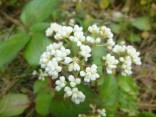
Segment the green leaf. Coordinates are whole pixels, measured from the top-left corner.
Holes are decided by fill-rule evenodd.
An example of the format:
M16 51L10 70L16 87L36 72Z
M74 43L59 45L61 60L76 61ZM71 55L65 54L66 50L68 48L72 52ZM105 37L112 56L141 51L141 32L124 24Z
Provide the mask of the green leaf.
M120 107L119 105L120 110L121 110L127 114L127 115L132 116L136 116L136 115L138 112L137 102L136 97L133 96L129 94L122 90L119 90L118 98L119 102Z
M33 0L28 4L27 5L21 15L21 19L24 24L28 27L32 24L38 22L40 22L46 19L50 16L51 13L52 15L52 10L53 10L55 5L56 5L57 0Z
M11 117L16 116L24 112L25 109L28 108L28 107L30 103L28 98L27 95L23 94L8 94L1 99L0 100L0 116L3 117Z
M110 0L100 0L99 2L100 8L104 9L108 7L110 4Z
M138 88L133 78L129 76L119 76L118 79L119 83L119 87L124 91L129 94L132 95L136 96L138 93Z
M138 117L156 117L156 114L149 112L143 112L139 114Z
M119 92L118 97L119 95L119 100L120 108L123 112L128 113L129 116L136 116L136 115L138 112L137 102L138 88L133 78L128 76L120 76L119 78L118 76L119 86Z
M1 43L0 44L0 56L1 54L0 61L0 68L9 63L15 58L17 54L26 44L29 40L29 36L25 34L19 33L16 34L12 36L7 40Z
M111 24L110 26L113 32L117 34L120 34L123 28L123 25L119 24Z
M101 65L100 67L99 65L97 69L99 74L101 75L102 73L102 65L101 66L102 63L102 58L105 54L105 50L104 46L95 46L97 47L93 48L92 54L93 60L93 64L100 65Z
M35 106L37 113L41 114L42 115L46 115L50 113L50 108L52 97L53 96L49 93L41 92L37 95L35 102L36 102L36 106Z
M116 112L118 105L118 96L117 98L118 94L118 86L117 81L113 76L109 75L108 75L103 78L104 82L103 83L100 87L99 92L101 96L104 100L104 104L103 104L105 108L107 111L108 116L114 116L112 115Z
M35 93L44 92L48 92L49 90L49 86L48 88L49 84L49 80L47 77L44 81L40 80L37 80L35 83L33 87L33 92Z
M151 30L150 20L149 17L143 16L145 17L140 17L135 19L135 20L131 22L132 26L136 27L137 29L145 31L143 30Z
M137 34L131 33L129 37L128 36L128 40L129 40L133 42L139 42L141 39L139 35Z
M35 108L38 114L39 113L41 115L46 115L50 113L50 108L52 97L51 92L50 79L46 78L44 81L38 80L36 81L34 85L33 90L36 95L35 104Z
M49 27L49 23L37 23L33 24L30 28L30 31L33 32L45 32L45 30Z
M28 44L25 50L24 55L27 61L30 65L39 65L39 61L41 54L45 51L47 46L52 42L42 34L40 33L36 33L32 35L32 38Z
M55 97L53 97L51 105L51 113L56 117L77 117L79 113L80 114L87 113L89 109L89 104L96 104L97 106L101 105L102 99L100 99L97 95L97 94L92 91L91 90L91 89L86 86L82 85L81 85L77 87L79 88L78 89L84 93L86 97L86 100L78 105L77 105L71 101L70 97L65 99L64 99L62 94L56 94Z

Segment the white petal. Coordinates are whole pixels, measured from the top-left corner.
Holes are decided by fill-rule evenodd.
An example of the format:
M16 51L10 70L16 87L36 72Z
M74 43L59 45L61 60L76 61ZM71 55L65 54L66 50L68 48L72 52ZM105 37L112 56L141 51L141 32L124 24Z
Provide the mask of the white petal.
M74 68L72 67L74 67L72 62L68 67L68 69L70 72L73 71Z
M86 82L90 82L90 79L85 77L84 80Z
M55 89L56 91L60 91L61 89L61 87L60 86L56 86Z
M69 81L74 81L74 79L75 79L73 75L71 75L68 77Z
M70 82L71 87L75 87L76 85L76 83L74 82Z
M80 78L76 78L76 80L75 80L77 84L80 84L81 83L81 79Z
M81 71L80 74L81 77L83 77L87 74L83 71Z
M61 83L60 80L58 80L54 83L57 85L59 85Z
M74 66L74 70L77 71L75 70L79 71L80 69L80 67L75 61Z
M72 62L72 58L68 57L66 57L64 62L67 64L70 64L68 63Z
M61 82L65 81L65 77L63 76L61 76L60 79L60 81L63 81Z

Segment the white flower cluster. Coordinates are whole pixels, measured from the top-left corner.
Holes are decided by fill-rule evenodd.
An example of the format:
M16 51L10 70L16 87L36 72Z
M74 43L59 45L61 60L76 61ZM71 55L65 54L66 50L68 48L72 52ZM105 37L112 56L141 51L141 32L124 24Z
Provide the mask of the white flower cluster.
M51 23L50 26L46 31L46 36L48 37L52 36L53 32L57 32L58 30L58 28L59 30L61 26L59 24L55 23Z
M86 82L95 81L98 77L99 79L99 74L97 74L97 67L94 63L91 67L87 67L86 70L87 71L82 71L80 72L80 76L84 77L84 81Z
M107 66L106 69L106 70L108 74L112 74L114 68L115 69L118 67L116 65L120 62L116 59L114 58L116 57L109 55L111 54L107 54L106 57L104 55L103 60L105 60L105 65Z
M77 89L79 88L73 87L75 88L65 87L64 92L65 90L65 94L64 97L70 97L71 95L71 100L76 104L81 104L79 103L85 101L85 96L82 92Z
M64 97L71 97L71 99L74 103L79 104L79 103L84 101L85 100L85 96L82 92L78 90L77 85L79 85L82 81L82 77L83 79L84 77L84 82L88 82L95 81L99 76L97 73L97 66L95 65L86 68L86 71L83 71L84 68L82 67L79 56L83 58L84 62L87 62L89 57L91 57L91 53L92 49L91 49L90 45L95 45L101 42L100 38L95 39L90 36L85 37L83 32L83 28L76 25L72 27L68 26L63 26L56 23L51 23L50 27L46 30L46 36L50 37L53 36L54 38L58 43L54 42L54 43L49 45L46 50L41 56L40 61L41 68L43 68L45 72L49 77L50 75L54 81L55 79L55 90L57 91L61 91L59 90L64 89L65 93ZM77 43L76 44L80 51L75 55L70 55L70 53L74 54L70 50L65 48L64 43L69 43L67 44L75 43ZM93 25L93 26L89 28L92 33L99 33L99 28L95 25ZM64 70L70 74L68 74L64 73L63 69ZM80 78L77 77L81 77L81 78Z
M65 48L62 44L62 42L58 43L54 43L49 45L46 50L41 56L40 61L41 68L44 68L46 73L50 76L52 76L52 79L56 79L58 76L59 72L63 71L62 70L62 67L58 65L67 57L67 55L71 54L70 53L70 50Z
M51 37L53 37L53 44L50 44L47 48L45 52L41 55L40 62L41 68L44 69L44 72L40 79L43 79L48 76L52 78L55 82L55 90L57 91L64 90L65 94L64 93L64 97L71 97L71 99L74 103L78 104L84 101L85 99L85 95L80 91L79 90L77 86L81 83L87 83L92 82L96 80L100 77L98 73L97 72L97 66L94 64L90 64L90 59L89 59L92 55L92 48L93 48L98 44L103 43L103 44L109 51L112 50L113 55L109 54L102 58L105 62L106 69L107 73L111 74L116 69L117 69L119 65L123 75L131 74L131 67L132 63L139 65L141 64L139 56L140 53L135 51L137 50L131 46L119 45L115 45L115 43L113 39L113 35L110 29L105 26L99 27L96 25L89 26L88 29L89 34L86 37L86 34L88 34L83 32L83 28L77 25L72 26L74 27L60 25L56 23L51 23L50 27L46 30L46 36ZM91 67L83 67L87 65Z
M111 29L105 26L99 27L101 28L97 27L98 26L94 24L94 25L88 27L88 31L93 34L98 34L102 36L102 38L103 38L107 39L107 43L106 41L105 45L108 49L112 49L112 48L115 44L115 43L113 39L113 32L112 34ZM100 43L101 42L101 38L97 38L96 40L91 37L87 37L86 40L91 43Z
M136 51L136 50L133 46L129 46L116 44L116 46L115 44L112 48L113 55L107 54L107 55L103 57L104 62L105 60L106 70L108 74L112 74L113 72L113 70L117 69L117 68L121 70L121 74L125 76L127 75L131 75L132 73L132 64L141 65L141 61L140 56L139 58L140 53Z
M69 64L68 69L70 72L74 70L75 71L79 71L80 69L80 67L78 63L79 63L79 59L76 57L72 58L68 57L66 57L64 62L65 64Z

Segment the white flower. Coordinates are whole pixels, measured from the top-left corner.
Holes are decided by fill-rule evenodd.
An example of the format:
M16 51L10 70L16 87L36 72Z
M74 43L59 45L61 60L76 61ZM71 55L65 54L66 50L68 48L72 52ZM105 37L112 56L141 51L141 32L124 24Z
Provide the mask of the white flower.
M87 36L86 39L86 41L92 44L97 44L101 42L101 40L102 39L98 38L96 40L92 37L91 36Z
M49 28L47 28L46 33L47 38L48 37L52 36L53 32L57 32L59 28L60 30L61 27L62 26L56 23L51 23Z
M48 28L45 33L46 33L46 36L49 37L53 34L53 30L50 28Z
M86 39L86 41L92 44L94 43L94 38L90 36L87 36Z
M41 65L41 68L45 68L48 62L51 58L51 53L49 52L45 52L41 55L39 64Z
M107 54L107 55L103 57L103 60L105 60L106 70L108 74L112 74L112 70L117 68L117 64L120 62L116 59L114 58L116 57L109 55L111 54Z
M97 25L93 24L93 25L88 27L88 31L93 34L98 34L99 32L99 27L98 29Z
M75 19L70 19L69 21L69 25L72 26L76 25L75 24Z
M82 44L85 40L85 35L84 37L83 32L76 32L75 31L74 36L70 36L69 38L72 42L73 41L77 43L77 46L81 46Z
M83 28L78 26L79 25L75 25L73 29L74 34L76 32L82 32Z
M91 48L90 47L86 45L82 45L80 48L81 52L80 50L80 55L82 55L85 59L86 62L90 56L91 58L91 53L90 55L91 51Z
M58 65L58 61L54 58L52 60L47 63L47 68L46 66L45 71L49 74L47 75L52 76L52 79L56 79L58 77L58 73L62 71L62 67Z
M91 67L87 67L85 71L81 71L80 74L81 77L84 77L84 81L86 82L95 81L98 77L99 79L99 74L97 72L97 67L94 63Z
M62 46L60 49L55 51L55 55L54 55L57 60L58 61L62 61L66 56L70 54L70 50L68 49L64 49L66 48Z
M104 37L105 38L113 38L113 32L112 34L111 29L106 27L107 26L103 26L101 27L100 28L100 32L99 30L100 35Z
M41 68L44 68L46 73L50 76L52 76L52 79L54 79L58 77L58 73L62 71L62 67L60 65L59 67L59 62L60 62L70 54L70 50L65 48L62 44L64 43L60 42L58 43L54 43L49 45L46 50L41 56L40 61Z
M124 45L118 45L118 44L114 46L112 51L115 53L120 54L121 53L125 53L126 49L126 46Z
M51 29L55 32L57 32L62 26L57 23L53 22L55 23L51 23L50 25Z
M65 94L64 97L70 97L71 95L71 100L76 104L80 104L80 102L84 102L85 100L85 95L80 91L76 88L72 88L72 89L69 87L65 87L64 92L65 90Z
M55 33L57 34L53 37L57 40L61 40L65 38L68 38L72 32L73 30L73 28L69 26L63 26Z
M139 56L140 54L141 53L137 52L135 48L131 46L119 45L118 44L113 47L113 52L119 55L120 56L119 59L121 66L120 66L122 71L121 72L122 75L127 76L125 75L130 75L132 74L132 70L130 69L132 69L132 65L133 63L139 65L141 65L141 60Z
M126 56L123 61L121 67L122 72L120 73L124 76L133 74L132 73L131 69L132 69L131 65L132 65L131 57L130 56ZM121 60L121 57L120 58Z
M137 52L135 48L131 46L127 46L126 50L128 55L131 57L133 62L137 65L141 65L141 60L139 56L140 54L141 53Z
M106 117L106 110L104 109L98 109L97 112L99 113L100 117L103 116L101 117Z
M74 70L75 71L79 71L80 69L79 63L78 65L79 59L77 57L69 58L71 57L66 57L64 62L65 64L69 64L68 69L70 72Z
M61 42L57 43L50 44L49 47L48 45L46 51L51 53L51 55L55 55L56 54L56 50L59 50L62 46L63 43Z
M65 88L66 82L65 78L66 77L62 76L59 78L60 79L55 82L56 86L55 89L56 91L60 91L64 86Z
M95 41L96 45L97 44L101 42L101 38L97 38Z
M114 40L111 38L107 40L106 46L108 49L112 49L112 48L115 44Z
M72 76L71 74L68 78L69 82L70 80L70 85L71 87L75 87L76 85L81 83L81 79L79 78L74 78L73 74Z

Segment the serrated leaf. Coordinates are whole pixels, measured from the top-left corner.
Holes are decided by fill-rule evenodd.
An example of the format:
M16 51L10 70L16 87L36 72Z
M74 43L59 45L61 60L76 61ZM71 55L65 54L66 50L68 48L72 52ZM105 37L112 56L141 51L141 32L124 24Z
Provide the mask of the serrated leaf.
M78 86L78 89L84 93L86 97L86 100L78 105L77 105L71 101L70 97L66 99L63 98L63 95L55 95L55 96L52 100L51 109L51 113L56 117L77 117L79 113L80 114L87 113L89 109L89 104L96 104L97 106L101 105L102 100L97 96L97 94L92 91L87 87L83 85L79 85L81 86Z
M9 63L15 58L17 54L26 44L29 40L30 37L27 35L22 33L18 33L14 35L13 35L7 40L1 43L0 44L0 56L1 54L0 61L0 68Z
M56 4L57 0L33 0L28 4L27 5L21 15L21 19L22 21L27 27L34 23L43 21L44 20L49 17L49 16L52 12L52 9L54 9L54 7Z
M131 95L132 95L136 96L138 93L138 88L133 78L129 76L120 76L119 78L118 76L119 86L123 91L124 91Z
M23 94L8 94L1 99L0 100L0 116L3 117L11 117L16 116L24 112L25 109L28 108L28 107L30 103L29 99L28 99L27 95Z
M137 103L136 100L137 102L136 97L132 96L133 95L130 95L124 91L120 89L118 95L119 103L120 107L119 105L120 110L121 110L126 113L130 116L136 116L136 115L138 111Z
M143 16L145 17L140 17L135 19L135 20L131 22L132 26L136 27L137 29L145 31L143 30L150 30L151 28L150 21L149 17Z
M40 92L41 93L37 94L36 101L35 99L36 104L35 108L37 112L38 113L42 115L46 115L50 113L50 108L51 104L52 96L50 93Z
M51 42L51 41L41 33L36 33L32 35L32 37L25 50L24 55L27 61L30 65L39 65L39 61L41 54L45 51L47 46L52 43Z
M119 86L119 99L120 109L124 112L128 113L128 115L133 116L135 116L136 115L138 111L137 102L138 88L133 78L128 76L120 76L119 78L118 76Z
M93 60L93 64L100 65L101 65L101 66L98 66L97 70L100 75L102 74L102 62L102 58L105 54L105 50L104 46L95 46L97 47L93 48L92 53Z
M108 75L103 78L104 80L103 84L101 85L99 91L101 96L104 100L104 106L106 109L109 116L114 116L112 115L116 112L118 105L118 86L117 81L113 76L109 75Z

